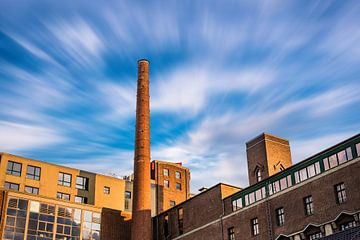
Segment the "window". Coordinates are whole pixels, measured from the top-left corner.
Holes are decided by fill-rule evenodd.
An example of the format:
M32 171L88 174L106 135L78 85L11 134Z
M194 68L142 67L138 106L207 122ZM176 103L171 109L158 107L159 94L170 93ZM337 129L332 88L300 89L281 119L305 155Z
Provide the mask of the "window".
M252 234L253 236L254 234L254 236L259 234L259 231L258 220L259 219L255 218L251 220Z
M9 182L5 182L4 187L7 189L15 190L19 191L19 184Z
M357 145L356 143L357 156L360 157L360 143L358 143Z
M37 195L39 194L39 188L29 186L25 186L25 192Z
M325 170L332 168L344 163L349 160L353 159L351 148L349 147L344 150L330 156L330 157L323 159L324 166Z
M295 182L298 183L306 180L307 179L312 177L316 175L321 173L319 161L315 163L310 165L294 173L295 177Z
M163 171L163 175L165 176L169 176L169 169L164 168Z
M76 179L76 187L77 189L88 190L89 183L89 179L85 177L79 176L77 176Z
M181 172L177 171L176 170L175 175L176 179L181 179Z
M183 235L183 208L179 208L178 211L178 226L180 236L182 233Z
M262 170L258 169L256 171L256 176L257 182L260 182L262 180L261 171Z
M127 199L131 199L131 192L129 191L125 191L125 198Z
M309 240L313 240L322 238L322 233L321 232L317 232L317 233L312 234L309 236Z
M228 240L235 240L235 234L234 227L230 227L229 229L228 227Z
M103 190L104 194L110 194L110 187L104 186L104 189Z
M305 214L308 215L312 215L313 213L313 203L312 196L309 196L304 198L304 202Z
M338 184L334 186L336 194L336 197L337 203L342 203L346 202L346 196L345 187L344 183L339 183L341 184Z
M57 192L57 198L60 199L69 201L70 199L70 194L63 193L61 192Z
M75 196L75 202L78 203L82 203L87 204L88 202L88 198L86 197L79 196Z
M58 185L60 185L70 187L71 185L71 180L72 176L71 174L67 174L65 173L59 172L58 179Z
M169 217L167 213L164 217L164 234L166 239L170 234L168 233L170 233L169 228Z
M232 201L232 205L233 211L235 211L242 208L242 198L238 198L240 199L234 200Z
M341 231L351 228L355 227L356 226L356 222L355 221L351 221L343 224L341 224Z
M284 214L284 208L281 207L281 208L276 209L277 223L278 226L283 226L285 221Z
M9 161L8 160L7 169L7 174L9 174L17 176L21 176L21 174L22 164L20 163Z
M176 202L172 200L170 200L170 207L174 207L176 204Z
M269 187L269 194L271 195L281 191L291 186L292 186L291 175L289 175L285 177L268 185ZM295 173L295 177L297 176Z
M181 190L181 184L180 183L176 183L176 188L177 190Z
M26 178L30 179L39 180L40 180L41 168L39 167L37 167L29 165L27 167Z
M164 187L169 188L169 181L168 180L164 180Z

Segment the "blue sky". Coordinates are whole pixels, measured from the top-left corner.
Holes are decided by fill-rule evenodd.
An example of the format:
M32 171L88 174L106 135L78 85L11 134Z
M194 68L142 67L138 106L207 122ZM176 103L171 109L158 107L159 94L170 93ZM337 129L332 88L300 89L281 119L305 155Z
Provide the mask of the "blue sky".
M263 132L267 132L289 139L292 149L293 163L360 132L360 1L179 1L47 1L43 0L31 1L1 0L0 5L0 134L0 150L28 157L97 172L124 175L131 173L133 158L137 59L146 58L151 61L151 126L152 158L182 163L192 171L192 193L202 186L211 186L219 182L248 186L245 142Z

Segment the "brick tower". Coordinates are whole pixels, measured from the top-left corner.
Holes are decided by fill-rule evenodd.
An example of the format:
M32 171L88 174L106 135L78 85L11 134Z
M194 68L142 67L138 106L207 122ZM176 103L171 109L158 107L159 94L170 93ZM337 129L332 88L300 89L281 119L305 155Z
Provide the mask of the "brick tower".
M151 209L151 198L150 165L150 118L149 95L149 61L143 59L138 61L137 105L136 110L136 122L135 145L134 168L133 212L132 219L132 229L131 240L152 240Z

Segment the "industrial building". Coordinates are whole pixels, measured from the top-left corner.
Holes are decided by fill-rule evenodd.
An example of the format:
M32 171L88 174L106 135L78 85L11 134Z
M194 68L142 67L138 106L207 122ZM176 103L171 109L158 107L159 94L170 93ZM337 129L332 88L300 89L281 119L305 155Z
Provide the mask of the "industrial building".
M287 140L268 134L264 134L246 143L247 149L250 187L239 189L221 183L158 215L154 218L153 239L166 240L164 239L185 240L203 239L214 240L254 239L273 240L301 240L328 239L349 240L360 239L360 230L359 226L360 210L360 134L352 137L312 156L294 165L291 164L291 157L289 144Z
M112 228L106 228L102 223L110 221L114 225L114 220L123 227L130 224L132 208L133 184L132 176L120 178L89 172L5 153L0 153L0 178L1 204L0 233L3 239L63 239L119 239L118 236L127 234L123 232L116 233L113 238L107 236L112 234ZM151 175L155 176L151 181L151 211L153 216L189 198L189 182L190 174L188 169L179 164L156 160L152 162Z

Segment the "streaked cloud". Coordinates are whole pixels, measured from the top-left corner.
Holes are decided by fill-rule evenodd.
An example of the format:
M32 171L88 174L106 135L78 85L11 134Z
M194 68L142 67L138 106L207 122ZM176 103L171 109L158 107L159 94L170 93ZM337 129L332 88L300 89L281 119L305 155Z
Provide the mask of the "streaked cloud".
M30 157L103 173L127 174L131 172L134 141L137 59L148 58L151 63L152 158L184 163L192 171L192 185L194 192L201 186L209 186L220 181L243 186L247 185L245 142L262 132L269 132L289 139L293 149L293 158L297 161L353 134L360 129L360 109L359 32L358 28L360 4L356 1L331 2L313 1L305 5L300 1L229 1L225 3L211 0L205 6L203 2L143 1L110 1L106 4L86 1L47 2L42 0L25 5L13 0L5 0L0 3L0 9L7 9L0 14L0 132L5 136L0 145L0 151L9 151Z

